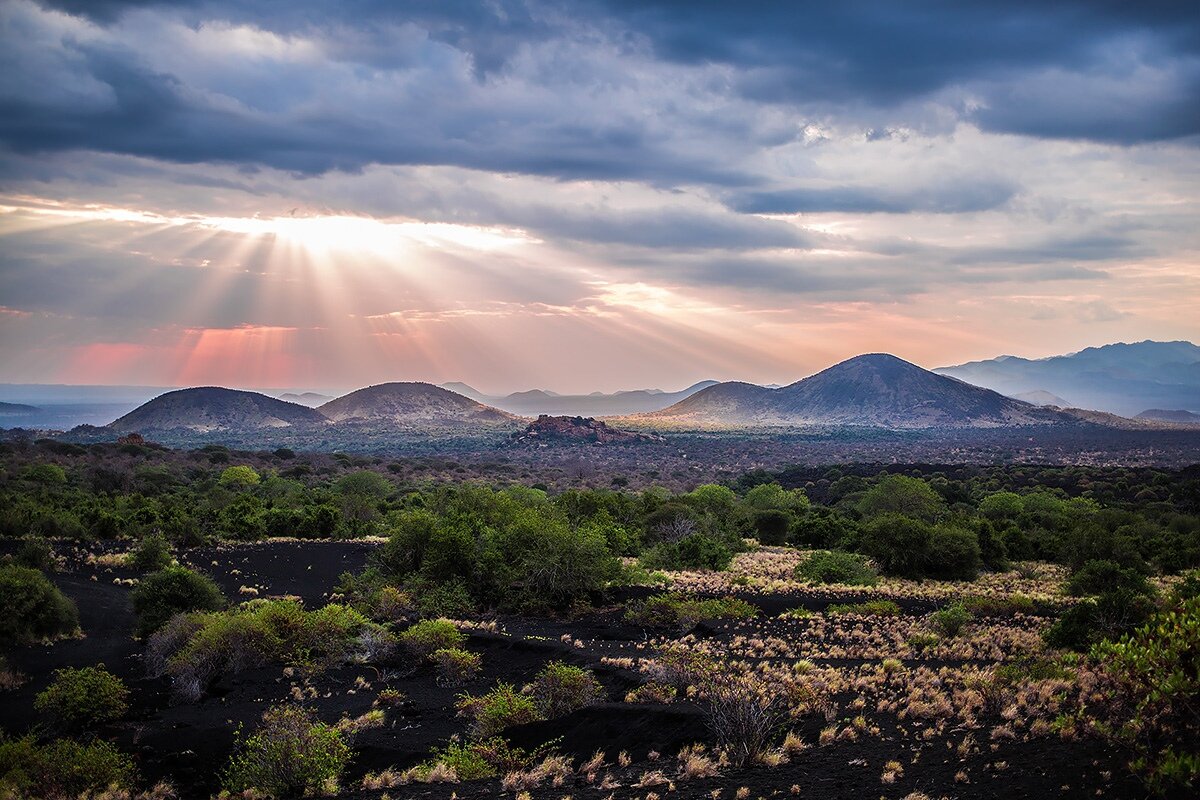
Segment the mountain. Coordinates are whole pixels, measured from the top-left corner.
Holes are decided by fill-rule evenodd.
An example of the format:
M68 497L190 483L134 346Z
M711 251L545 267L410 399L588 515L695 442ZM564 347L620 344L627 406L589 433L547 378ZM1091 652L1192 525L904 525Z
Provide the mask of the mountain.
M936 374L889 354L868 354L852 358L795 383L776 390L744 383L723 383L707 388L664 410L638 417L639 422L648 423L748 426L759 425L857 425L890 428L964 428L1072 422L1068 414L1037 407L955 379Z
M1052 393L1042 390L1036 390L1010 395L1015 399L1038 406L1054 406L1062 408L1067 408L1073 406L1070 402Z
M481 424L490 425L515 422L516 417L498 409L490 407L464 396L432 384L415 382L397 382L377 385L358 390L322 405L318 410L334 423L354 423L389 427L460 426L467 424Z
M485 395L469 385L462 382L451 382L449 383L441 384L441 388L462 395L478 402L487 403Z
M317 407L335 398L314 392L292 393L290 392L279 395L278 398L286 402L295 403L313 408Z
M1013 396L1032 391L1044 391L1071 399L1071 405L1129 416L1148 408L1177 409L1200 412L1200 347L1188 341L1155 342L1150 340L1136 343L1120 343L1085 349L1077 353L1034 360L1010 356L940 368L936 372Z
M511 413L527 416L547 415L558 416L580 416L587 417L627 415L660 410L718 383L708 379L677 392L666 392L660 389L629 390L612 393L595 392L585 395L562 395L547 390L537 389L514 393L500 397L481 396L475 399Z
M0 402L0 415L22 415L35 413L40 410L35 406L17 403Z
M120 432L140 432L158 430L188 429L198 433L325 424L327 420L320 412L302 405L286 402L260 393L215 387L198 387L167 392L147 402L106 426Z
M1190 412L1183 410L1175 410L1149 409L1138 414L1133 418L1140 419L1178 423L1192 425L1200 425L1200 414Z

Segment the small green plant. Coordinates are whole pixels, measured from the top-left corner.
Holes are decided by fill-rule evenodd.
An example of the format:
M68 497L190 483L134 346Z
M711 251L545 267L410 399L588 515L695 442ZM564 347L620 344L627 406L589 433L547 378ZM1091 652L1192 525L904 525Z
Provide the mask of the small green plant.
M38 570L16 565L0 566L0 645L27 645L43 639L67 635L78 630L78 613L74 604Z
M129 692L124 683L105 669L103 663L94 667L58 669L54 680L46 689L37 695L34 706L38 712L49 717L55 726L67 729L88 729L120 718L127 712Z
M890 600L873 600L855 604L832 604L827 607L827 613L837 615L851 614L865 616L899 616L902 612L897 603Z
M516 690L512 684L498 683L493 690L483 696L474 696L467 693L460 694L455 702L459 715L473 719L471 733L474 737L484 739L493 737L508 727L536 721L542 719L533 700L527 695Z
M399 639L402 646L418 661L425 661L438 650L460 648L466 641L466 637L450 620L438 619L436 620L423 620L414 624L400 635Z
M32 735L17 739L7 738L0 732L0 796L16 798L77 798L105 790L128 791L137 777L132 760L107 741L97 739L84 744L70 739L56 739L41 745Z
M966 625L970 623L973 618L970 612L966 610L962 603L953 603L932 614L930 618L930 624L937 633L945 638L954 638L958 636Z
M458 648L443 648L433 652L430 657L437 671L439 685L454 687L461 686L474 680L479 674L482 668L482 659L480 655Z
M592 672L557 661L545 665L525 691L532 697L540 715L548 719L567 714L597 701L601 695L601 687Z
M263 715L262 724L252 735L238 742L224 773L223 786L230 792L257 790L275 797L289 797L334 788L351 756L351 751L336 728L316 720L312 712L299 706L283 705L270 708Z
M629 607L625 616L628 621L650 627L690 629L703 619L740 619L751 618L757 614L757 608L743 600L734 597L714 598L700 598L690 594L674 592L667 592L646 599Z
M929 633L915 633L906 638L906 643L916 652L920 654L925 654L935 649L940 642L939 636Z
M152 633L177 614L195 611L215 611L225 607L226 601L221 591L209 577L179 565L172 565L146 576L132 591L131 596L134 610L138 617L138 635L144 637Z
M842 551L815 551L795 568L795 575L797 579L813 583L828 584L840 584L856 586L874 586L878 580L876 573L868 564L866 558L860 555Z
M165 537L161 533L155 532L144 537L136 548L130 555L129 560L130 566L141 572L151 572L164 569L172 563L172 556L170 546Z

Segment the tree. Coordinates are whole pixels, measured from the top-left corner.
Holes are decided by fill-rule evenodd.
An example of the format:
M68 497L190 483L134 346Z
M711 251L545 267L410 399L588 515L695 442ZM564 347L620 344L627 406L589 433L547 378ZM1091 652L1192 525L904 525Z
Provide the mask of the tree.
M879 481L867 491L859 503L858 507L863 516L869 518L885 514L897 514L931 523L937 520L945 511L944 501L928 483L920 479L902 475L888 475Z
M233 491L242 491L260 483L261 477L252 467L244 465L227 467L222 473L218 481L219 485Z

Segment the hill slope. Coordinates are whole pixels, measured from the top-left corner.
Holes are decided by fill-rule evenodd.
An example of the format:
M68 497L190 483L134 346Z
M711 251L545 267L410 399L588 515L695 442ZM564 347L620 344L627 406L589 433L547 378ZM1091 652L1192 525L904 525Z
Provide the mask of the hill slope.
M1187 341L1160 342L1145 341L1136 343L1120 343L1085 349L1077 353L1035 360L1009 356L935 369L937 373L954 377L1010 395L1041 390L1069 399L1072 405L1130 416L1148 408L1177 409L1200 412L1200 347Z
M1038 407L954 379L940 376L889 354L869 354L852 358L786 387L771 389L743 383L723 383L704 390L660 412L639 416L639 422L692 423L707 425L857 425L890 428L998 427L1011 425L1048 424L1072 421L1069 415Z
M611 393L595 392L585 395L563 395L546 390L537 389L513 393L505 396L487 396L477 393L465 384L445 384L441 387L452 390L499 409L524 416L550 415L555 416L613 416L634 414L661 410L718 382L709 380L703 381L676 392L667 392L657 389L622 391Z
M258 393L215 387L198 387L168 392L149 401L106 426L120 432L187 429L200 433L325 424L327 420L320 412L302 405L287 402Z
M389 427L460 426L476 424L504 424L518 421L514 416L443 388L426 383L410 382L394 382L367 387L335 399L319 407L319 411L334 423L353 423Z

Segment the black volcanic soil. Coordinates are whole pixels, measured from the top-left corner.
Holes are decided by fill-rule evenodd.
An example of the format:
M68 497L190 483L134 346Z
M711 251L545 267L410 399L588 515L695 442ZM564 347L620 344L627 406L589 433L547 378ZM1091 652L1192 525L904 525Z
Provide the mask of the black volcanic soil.
M1140 785L1121 771L1122 757L1094 742L1043 738L1030 743L1002 742L963 762L953 749L965 732L920 742L901 736L894 720L878 715L881 735L810 749L780 767L724 771L718 778L676 783L675 788L631 786L653 769L675 774L674 754L687 743L710 741L700 709L687 701L668 705L628 704L621 699L640 680L636 674L599 664L601 655L644 655L648 632L624 621L618 602L651 590L633 589L609 599L610 605L577 620L499 617L500 633L473 632L468 647L483 656L484 676L468 688L479 693L500 680L522 685L548 660L562 659L594 668L605 689L606 701L562 718L510 729L505 734L517 744L531 748L557 738L560 751L581 760L602 749L611 763L622 750L634 758L630 767L609 770L623 786L607 790L580 782L531 790L534 798L645 798L651 790L666 798L732 797L743 786L752 798L793 796L831 798L872 797L902 798L913 792L960 798L1140 797ZM53 580L78 603L85 637L11 652L10 661L31 678L25 686L2 695L0 725L8 733L21 734L38 721L33 709L33 696L47 685L55 668L103 663L130 685L132 710L127 718L101 732L135 755L142 777L149 781L170 777L183 798L208 797L219 788L218 771L227 759L238 723L252 727L267 704L288 698L292 682L279 665L243 673L218 683L199 704L172 705L165 682L144 678L127 586L113 582L133 573L89 565L77 557ZM312 681L319 695L309 703L325 721L366 713L381 688L404 691L409 701L387 712L387 724L359 735L342 796L380 797L383 793L356 790L365 772L412 765L467 728L452 710L457 690L438 686L432 675L399 664L350 666L325 673ZM211 574L234 599L243 585L258 588L261 596L295 594L312 606L325 602L342 570L360 570L372 545L358 542L275 542L191 550L183 560ZM485 798L502 796L498 780L452 785L411 785L385 790L390 797ZM809 603L793 597L762 595L750 598L770 614ZM735 634L736 623L701 623L691 635L720 638ZM802 719L796 729L812 744L827 721L818 716ZM906 774L892 785L880 782L884 762L902 761ZM905 613L924 614L929 604L913 600ZM968 782L955 778L964 769Z

